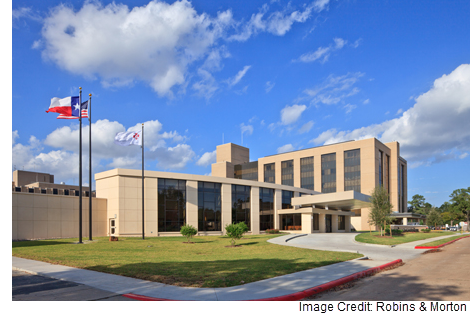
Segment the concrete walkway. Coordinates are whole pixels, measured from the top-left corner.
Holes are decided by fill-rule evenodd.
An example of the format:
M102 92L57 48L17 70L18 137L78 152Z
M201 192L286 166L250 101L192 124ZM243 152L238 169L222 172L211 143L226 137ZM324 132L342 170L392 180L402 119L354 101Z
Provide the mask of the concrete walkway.
M409 260L414 258L425 250L417 250L413 247L419 243L425 243L431 240L420 241L394 247L372 246L359 244L354 242L355 233L342 234L337 233L333 234L313 234L292 238L292 235L284 236L270 240L270 242L284 245L315 249L339 251L352 251L362 253L373 260L353 260L273 278L227 288L196 288L180 287L115 275L80 269L20 258L12 256L12 268L18 270L62 280L75 282L119 294L131 293L148 297L173 300L214 301L222 301L253 300L277 297L292 294L342 278L346 276L388 263L397 259Z

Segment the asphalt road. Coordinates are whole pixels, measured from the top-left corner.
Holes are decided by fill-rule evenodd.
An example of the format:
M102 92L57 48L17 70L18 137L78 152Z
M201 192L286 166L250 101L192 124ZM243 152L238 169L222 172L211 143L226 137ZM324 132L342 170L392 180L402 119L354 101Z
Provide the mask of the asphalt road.
M361 279L351 284L352 286L342 290L318 294L304 300L327 301L470 301L470 275L469 271L470 251L470 238L465 238L444 247L438 252L422 254L413 260L406 261L404 265L395 269L382 272L373 276Z
M99 301L135 301L135 300L127 298L115 293L98 289L73 282L59 280L31 274L22 271L12 270L12 301Z

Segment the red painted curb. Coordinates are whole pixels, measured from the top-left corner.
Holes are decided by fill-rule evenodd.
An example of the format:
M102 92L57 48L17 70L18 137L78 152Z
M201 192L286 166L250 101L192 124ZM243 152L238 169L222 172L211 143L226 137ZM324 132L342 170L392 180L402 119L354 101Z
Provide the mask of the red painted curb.
M448 242L440 245L434 246L418 246L420 245L415 246L415 249L434 249L442 247L450 244L458 240L465 238L470 237L470 235L468 236L464 236L454 240Z
M402 263L401 259L396 260L380 266L375 267L359 272L350 275L336 280L295 293L290 294L282 296L262 299L248 300L249 301L297 301L303 298L328 290L332 288L340 285L366 276L375 272L392 266L396 264ZM134 299L142 301L178 301L174 300L155 298L130 293L128 294L123 294L123 296Z

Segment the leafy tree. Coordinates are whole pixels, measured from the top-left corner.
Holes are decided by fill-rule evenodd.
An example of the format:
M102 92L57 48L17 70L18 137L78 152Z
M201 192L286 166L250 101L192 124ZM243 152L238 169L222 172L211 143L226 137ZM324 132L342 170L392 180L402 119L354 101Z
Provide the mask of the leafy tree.
M419 211L424 208L425 200L424 196L417 194L413 196L411 201L407 201L410 206L411 212L416 213L420 213Z
M375 226L380 227L381 236L382 234L382 224L392 221L390 215L392 211L392 205L388 194L386 190L380 186L376 186L373 191L370 198L371 206L369 214L369 221L373 223Z
M467 231L469 231L470 229L470 188L469 186L466 190L465 188L454 190L453 193L449 196L451 199L451 209L455 212L461 214L467 218Z
M441 215L439 211L435 208L433 207L427 216L427 222L428 226L434 226L441 225L443 224L443 220Z
M245 222L243 221L238 223L239 227L243 230L243 234L244 234L249 231L249 229Z
M190 243L190 241L193 236L197 234L197 229L194 227L190 225L185 225L181 227L180 232L181 234L187 238L188 243Z
M240 222L244 224L237 223L239 224L232 224L234 223L225 226L226 234L228 236L231 238L231 243L233 247L235 244L235 240L239 240L243 235L245 233L245 229L246 225L244 222Z

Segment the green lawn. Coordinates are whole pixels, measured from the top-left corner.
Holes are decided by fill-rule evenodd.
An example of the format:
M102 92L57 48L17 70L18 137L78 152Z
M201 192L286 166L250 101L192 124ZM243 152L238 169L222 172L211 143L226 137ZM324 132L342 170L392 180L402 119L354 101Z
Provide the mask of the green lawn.
M439 240L434 241L419 245L420 246L436 246L449 242L453 240L458 239L462 237L465 237L465 235L457 235L459 236L454 236L447 238L446 238Z
M416 241L436 237L447 235L454 235L456 232L437 231L435 232L426 233L420 232L412 232L406 233L406 232L399 236L395 235L391 238L385 238L375 236L381 234L378 232L372 232L371 236L369 232L366 232L359 234L354 239L359 242L366 243L386 245L396 245L404 243Z
M116 242L111 242L106 238L98 238L94 241L86 244L72 244L78 239L12 242L12 252L14 256L120 275L180 286L203 287L228 287L301 271L361 257L361 254L320 251L270 244L266 241L279 235L256 235L245 237L237 242L241 247L230 248L230 238L220 236L194 237L195 244L184 244L186 237L165 237L141 239L137 238L121 238Z

